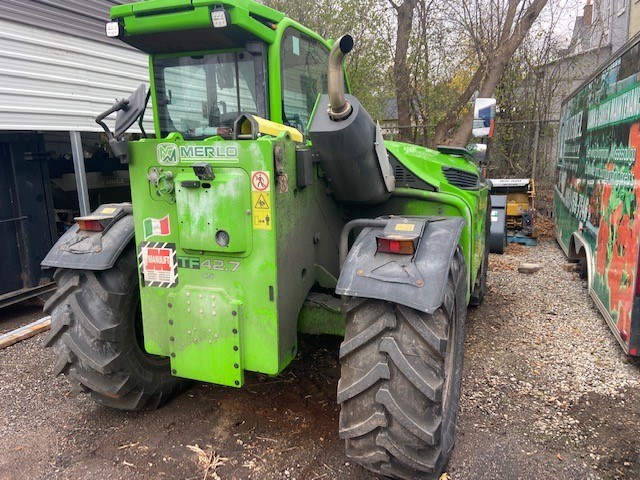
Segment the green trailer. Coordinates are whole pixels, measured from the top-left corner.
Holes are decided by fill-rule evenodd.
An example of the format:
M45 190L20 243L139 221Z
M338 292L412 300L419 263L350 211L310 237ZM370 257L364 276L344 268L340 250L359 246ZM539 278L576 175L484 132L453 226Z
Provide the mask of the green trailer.
M330 42L275 10L249 0L149 0L112 7L107 33L148 54L151 88L142 87L96 120L104 126L114 152L129 164L133 204L108 204L81 218L56 244L42 264L56 269L57 291L44 308L52 315L52 329L46 341L56 355L55 370L104 406L133 410L159 407L191 379L242 388L247 371L277 376L298 354L298 332L345 336L340 349L341 375L336 394L341 408L339 431L349 457L377 473L399 478L436 478L444 468L453 447L460 386L466 309L483 301L487 266L487 185L467 150L448 147L436 152L420 146L382 140L381 130L354 96L348 94L342 60L354 45L349 35ZM125 131L142 116L150 99L156 131L137 141L127 141ZM118 112L114 133L103 122L104 116Z

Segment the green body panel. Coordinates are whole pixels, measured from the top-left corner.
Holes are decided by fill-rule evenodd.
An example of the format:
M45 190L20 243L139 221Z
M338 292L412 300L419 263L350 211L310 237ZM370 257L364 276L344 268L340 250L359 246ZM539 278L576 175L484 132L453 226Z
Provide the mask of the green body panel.
M280 373L297 354L297 331L344 335L344 319L338 307L307 302L310 290L331 291L339 274L338 249L340 234L345 222L355 218L374 218L381 215L460 216L466 221L460 240L468 268L468 296L473 287L483 259L488 188L483 182L477 190L463 190L450 184L442 172L443 165L478 175L477 167L465 159L398 142L386 142L387 150L414 175L433 187L432 191L398 187L389 200L381 205L356 207L338 204L328 192L327 183L318 163L312 163L311 184L298 186L298 156L311 145L294 143L287 134L239 140L226 140L218 136L190 141L174 132L162 139L157 111L158 99L153 72L150 92L154 103L156 138L129 142L129 166L134 209L135 239L139 254L140 282L145 349L150 353L169 357L174 375L230 386L242 386L244 370L273 374ZM167 33L167 38L179 31L211 28L210 11L216 6L225 6L233 26L247 31L250 39L260 38L267 44L268 118L282 124L281 41L287 29L292 28L328 47L330 43L282 14L252 1L151 0L114 7L110 15L124 26L125 36ZM201 162L210 165L215 176L200 180L193 167ZM238 49L216 49L213 44L210 51L180 52L173 56L197 55ZM168 54L151 51L150 68L155 60Z
M174 375L209 382L239 387L243 381L243 352L240 348L242 336L242 317L241 302L229 297L224 289L199 287L191 285L187 285L167 295L168 314L170 322L168 330L170 342L171 367Z
M418 201L404 201L405 206L397 205L402 210L393 212L399 215L435 215L458 216L465 218L466 224L461 235L461 242L464 252L470 286L474 285L483 259L485 244L485 218L489 195L489 186L482 180L480 190L464 190L451 185L446 179L442 171L443 166L449 167L479 175L477 166L462 157L448 155L420 146L397 142L385 142L388 150L406 167L422 180L436 188L439 192L419 191L412 189L397 189L393 197L405 197L409 195L422 198ZM414 190L409 192L404 190Z
M232 324L238 323L241 364L248 370L277 374L288 362L290 355L280 354L277 296L277 264L275 236L278 220L272 216L271 229L253 229L248 184L238 191L228 190L227 178L243 178L247 184L252 171L267 171L273 179L273 138L249 142L223 142L230 153L236 152L235 158L207 158L217 175L210 188L188 189L186 196L179 182L194 178L191 165L202 158L181 157L176 165L160 165L161 147L166 141L146 139L130 144L130 171L137 245L147 242L172 243L176 245L177 285L167 288L141 285L145 346L150 353L171 356L172 364L180 361L184 346L190 343L176 340L175 325L180 323L183 337L191 327L209 330L220 335ZM172 173L175 180L174 203L156 193L157 189L146 179L153 168ZM216 307L193 307L189 313L186 295L191 289L204 288L219 291ZM243 236L237 252L221 252L212 232L217 229L227 229L233 245L236 235ZM144 228L145 219L161 219L169 216L171 233L164 235L148 235ZM200 375L191 373L189 377L230 385L225 379L234 377L220 370L221 378L212 380L210 369L202 363ZM180 142L174 137L176 148L187 146L209 146L221 142ZM236 319L221 318L232 306L236 307ZM200 341L213 357L218 346ZM208 212L201 212L203 205L209 209L209 225L203 226ZM199 234L203 231L212 234L208 241ZM265 194L272 195L272 184ZM184 248L181 241L186 239L188 248ZM194 229L184 234L185 227ZM214 310L221 315L210 315Z
M275 38L275 31L249 14L260 16L275 23L283 19L283 14L261 4L247 0L222 1L200 0L154 0L145 2L139 2L112 7L110 14L112 19L121 21L125 26L126 35L135 35L155 33L159 32L211 28L211 20L210 13L213 6L224 6L229 13L231 23L249 31L261 39L269 43L273 43Z
M176 197L179 244L186 251L204 251L241 254L250 253L252 248L252 217L245 212L251 210L251 194L249 173L241 169L224 167L216 170L215 180L201 183L212 185L208 188L182 188L181 184L191 182L199 183L198 178L193 172L181 172L176 177ZM229 234L230 240L228 245L222 246L213 240L218 230L224 230ZM218 208L223 205L228 208Z
M241 385L241 369L271 374L279 373L295 356L297 347L297 318L311 286L337 276L338 238L344 222L338 207L325 192L326 186L321 179L305 189L295 189L296 147L287 136L262 138L258 140L233 142L217 138L196 142L183 141L178 134L162 140L146 139L130 143L130 171L137 246L175 249L176 280L159 286L145 284L144 258L140 257L142 310L145 346L150 353L170 357L176 375L232 386ZM212 166L215 176L208 187L190 188L184 186L198 181L191 166L204 160ZM264 192L252 192L251 172L268 172L269 186ZM166 178L169 171L173 178L173 193L167 194L165 185L151 183L147 178L154 170ZM153 234L144 226L169 218L169 231ZM214 237L219 230L226 230L230 239L228 248L219 246ZM227 351L230 357L221 364L221 351ZM169 144L175 144L177 154L168 153ZM269 225L258 222L268 215ZM203 358L219 359L208 363ZM302 219L299 211L307 212Z

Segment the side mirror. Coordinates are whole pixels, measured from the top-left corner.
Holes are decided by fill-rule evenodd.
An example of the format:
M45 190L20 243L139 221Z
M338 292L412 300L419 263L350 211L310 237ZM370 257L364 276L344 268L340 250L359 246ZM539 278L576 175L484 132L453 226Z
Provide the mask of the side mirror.
M124 162L126 161L127 149L127 140L120 137L129 129L144 112L148 98L145 84L141 84L127 99L118 100L114 105L104 112L96 117L95 120L104 130L111 148L115 155ZM108 116L118 111L115 124L115 136L110 130L103 120Z
M124 133L129 128L133 125L142 114L146 105L147 92L145 84L141 84L125 101L126 105L122 109L118 111L115 124L115 136L118 137Z
M467 145L466 149L474 156L476 164L479 166L483 166L485 164L487 149L487 144L476 143Z
M474 116L472 132L472 136L479 138L487 137L489 138L493 137L496 109L496 99L492 98L477 98L474 105Z

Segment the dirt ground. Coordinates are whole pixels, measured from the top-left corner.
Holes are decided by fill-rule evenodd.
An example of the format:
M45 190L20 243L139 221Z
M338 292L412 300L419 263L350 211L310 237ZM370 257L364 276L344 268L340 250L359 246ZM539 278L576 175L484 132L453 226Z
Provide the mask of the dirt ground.
M40 336L0 351L0 479L97 479L108 478L175 479L370 479L376 477L346 459L337 433L338 411L334 400L339 371L337 356L340 338L303 336L297 360L276 378L248 374L246 387L239 390L197 383L159 411L131 413L108 410L70 392L65 378L52 378L53 352L42 348ZM637 389L640 369L626 363L602 318L595 311L577 274L561 269L565 261L556 243L545 241L541 246L491 258L488 295L482 307L469 311L463 389L456 447L447 471L453 479L512 478L542 479L557 478L640 478L640 455L635 435L640 427L640 394ZM18 307L0 311L0 333L43 315L36 308ZM516 273L517 263L538 259L544 266L542 271L530 276Z

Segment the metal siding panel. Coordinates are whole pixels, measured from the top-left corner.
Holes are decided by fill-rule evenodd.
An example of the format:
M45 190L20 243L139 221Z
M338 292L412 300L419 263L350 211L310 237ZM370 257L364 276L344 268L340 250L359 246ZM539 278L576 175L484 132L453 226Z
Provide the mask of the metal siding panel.
M104 32L104 23L109 20L109 11L112 6L127 3L121 0L1 0L0 5L0 18L4 18L14 22L37 27L55 32L60 32L106 43L115 44L115 40L107 38Z
M126 97L141 83L149 84L147 56L131 49L41 29L5 20L0 18L0 130L65 130L102 131L93 118L111 106L116 98ZM146 115L150 123L151 115Z

